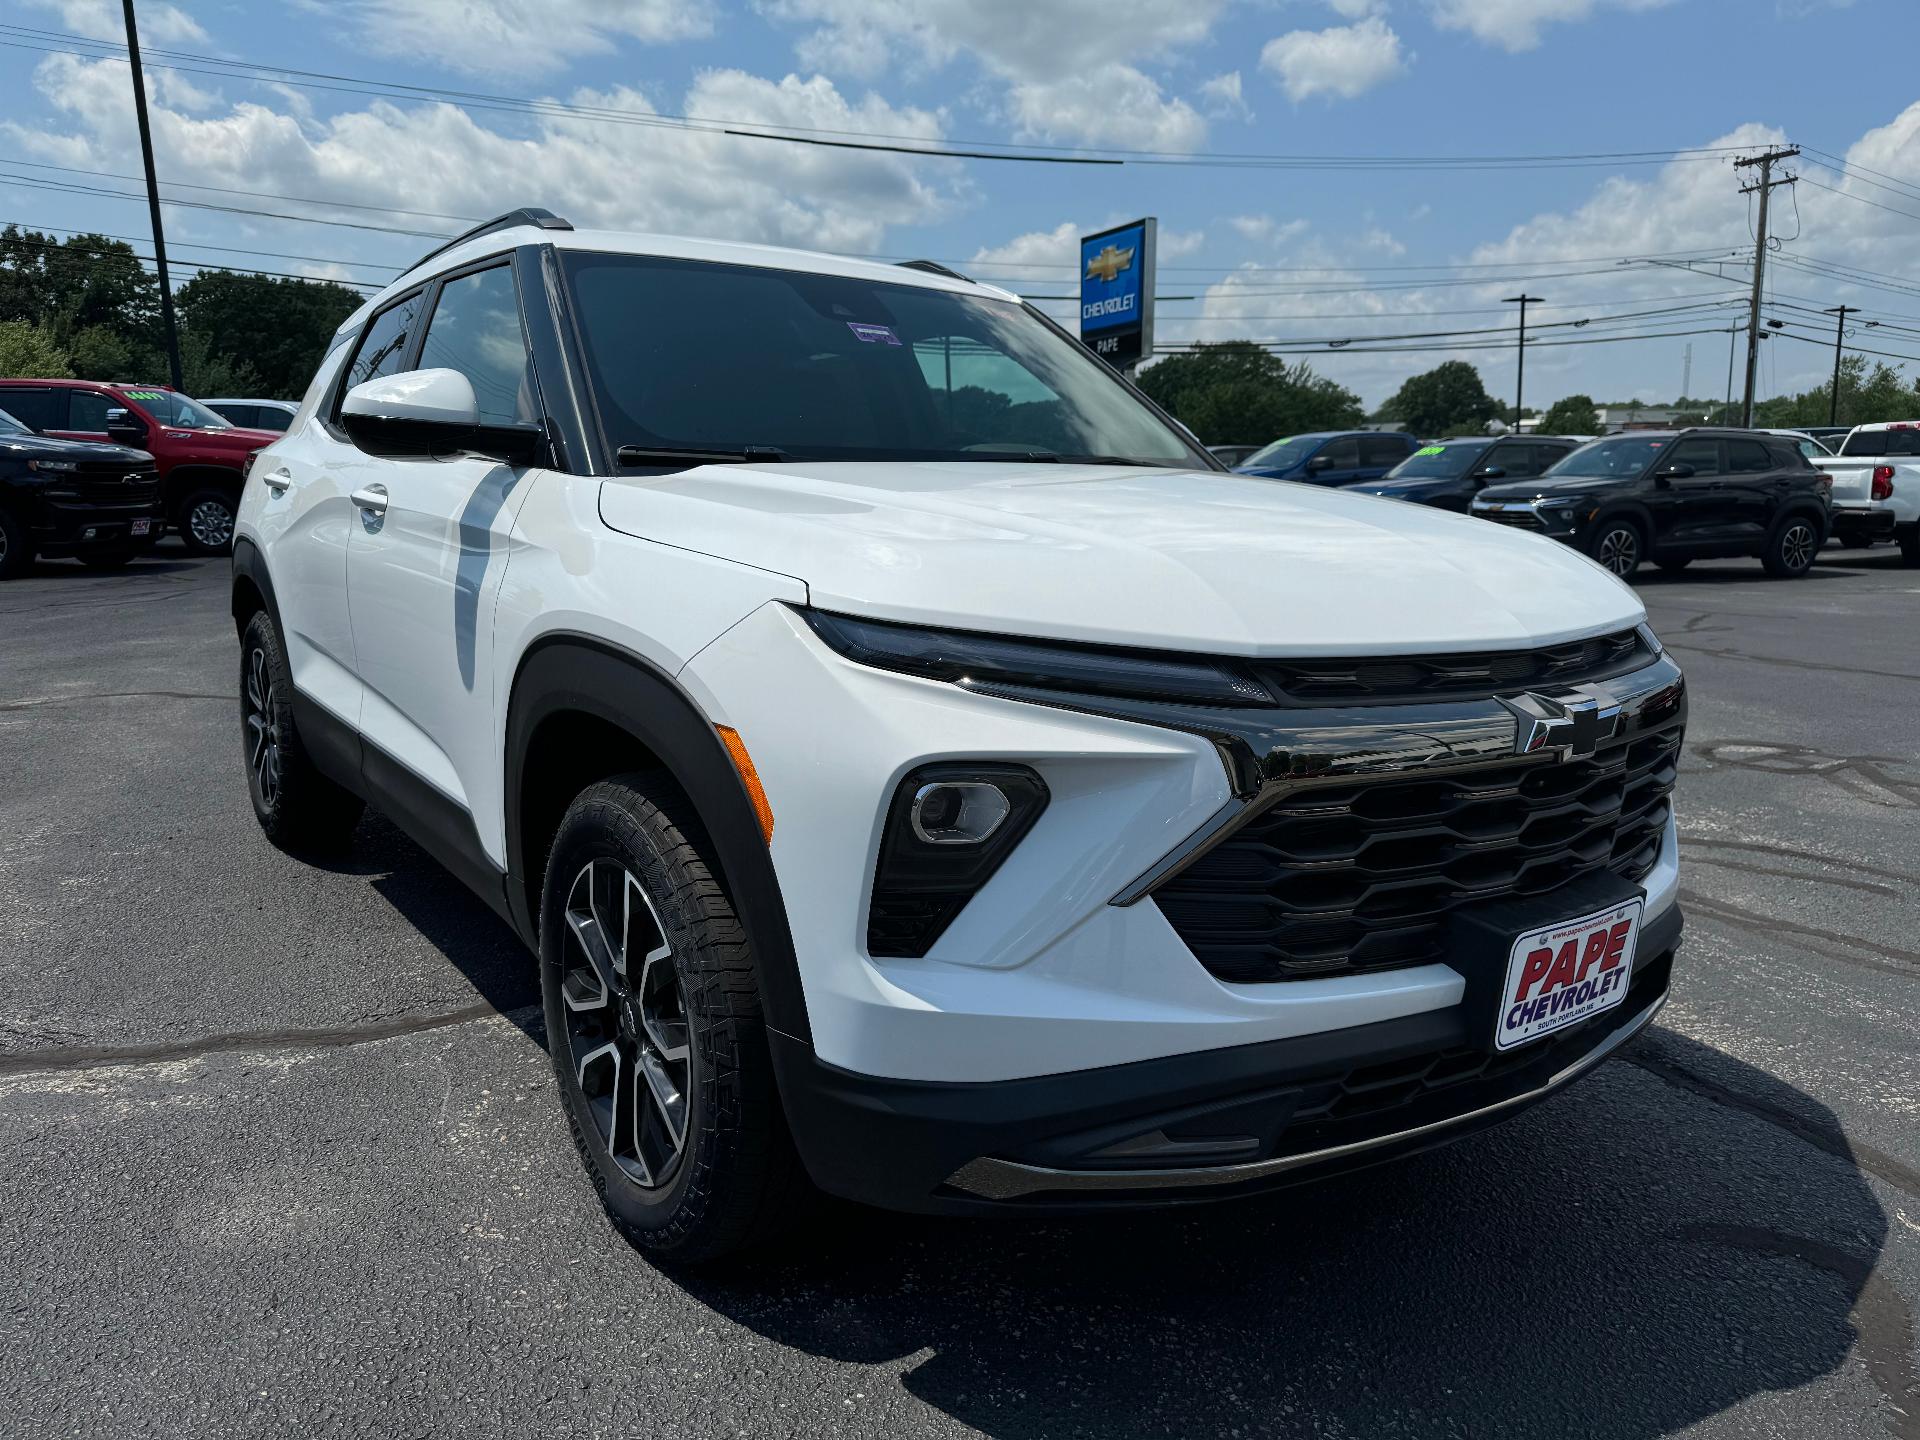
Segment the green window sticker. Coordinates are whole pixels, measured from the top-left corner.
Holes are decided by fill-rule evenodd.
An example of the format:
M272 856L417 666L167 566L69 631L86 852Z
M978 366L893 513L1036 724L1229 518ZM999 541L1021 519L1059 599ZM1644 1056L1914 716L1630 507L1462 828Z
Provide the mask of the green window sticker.
M1430 445L1419 449L1414 452L1415 457L1438 455L1444 453L1445 447L1440 445Z
M146 402L158 402L164 400L165 396L160 392L149 390L129 390L122 392L128 398Z

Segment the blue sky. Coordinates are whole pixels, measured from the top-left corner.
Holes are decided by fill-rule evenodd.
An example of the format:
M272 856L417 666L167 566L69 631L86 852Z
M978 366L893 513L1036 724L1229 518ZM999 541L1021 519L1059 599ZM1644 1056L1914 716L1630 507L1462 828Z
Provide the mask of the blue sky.
M1162 296L1160 338L1327 339L1502 326L1502 295L1545 295L1541 322L1593 321L1540 338L1587 339L1663 328L1708 334L1530 350L1528 396L1669 397L1693 345L1693 393L1720 392L1748 241L1748 206L1723 148L1790 140L1813 148L1776 218L1786 242L1773 286L1784 338L1768 344L1761 393L1815 384L1829 361L1815 345L1825 304L1869 306L1857 344L1920 357L1920 75L1863 56L1912 53L1920 25L1910 0L965 0L319 0L290 5L144 0L143 40L189 69L151 71L158 166L174 198L427 231L526 202L591 223L885 255L939 257L1036 295L1067 293L1077 233L1145 213L1160 217ZM0 220L145 237L144 205L45 183L135 191L138 167L125 67L100 44L120 39L119 6L106 0L22 0L0 27ZM183 207L168 209L169 239L179 257L376 281L432 243L416 236ZM737 138L646 122L687 114L770 127L911 137L910 142L1152 151L1118 167L942 160ZM1249 168L1190 163L1208 155L1449 156L1617 154L1694 147L1710 152L1648 163L1466 171ZM1511 350L1369 354L1329 349L1312 362L1376 404L1408 374L1456 354L1477 363L1497 396L1512 393ZM373 81L592 105L618 120L387 95L280 82L193 57L224 58Z

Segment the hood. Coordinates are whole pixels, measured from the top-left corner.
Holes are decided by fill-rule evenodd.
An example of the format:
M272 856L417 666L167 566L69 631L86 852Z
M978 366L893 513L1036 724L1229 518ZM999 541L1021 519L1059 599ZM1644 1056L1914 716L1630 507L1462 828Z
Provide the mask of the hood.
M1549 496L1576 496L1602 490L1616 490L1633 482L1631 477L1616 476L1593 478L1568 478L1538 477L1524 481L1483 487L1476 495L1477 500L1500 502L1523 502Z
M1627 627L1646 613L1633 591L1566 547L1478 520L1332 489L1280 484L1229 473L1023 463L801 463L703 466L668 476L607 480L601 488L601 517L614 530L796 577L818 607L872 617L1028 636L1245 655L1404 653L1532 646Z
M59 457L136 465L151 465L153 457L146 451L114 444L91 442L37 435L26 436L0 435L0 453L30 458Z
M1243 465L1234 468L1234 473L1249 476L1267 478L1282 478L1303 472L1305 461L1295 464L1281 467L1267 466L1252 467Z

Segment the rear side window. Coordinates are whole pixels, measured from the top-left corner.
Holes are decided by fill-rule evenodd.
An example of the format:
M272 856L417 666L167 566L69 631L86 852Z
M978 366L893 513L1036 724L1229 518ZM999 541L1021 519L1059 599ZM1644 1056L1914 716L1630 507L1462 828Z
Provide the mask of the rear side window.
M1666 453L1661 463L1665 465L1689 465L1698 476L1719 473L1719 446L1717 441L1701 439L1679 441Z
M1856 431L1849 435L1840 452L1846 456L1905 456L1920 455L1920 427L1875 431Z
M536 420L531 371L514 278L510 265L499 265L444 282L427 328L418 364L419 369L445 368L463 373L473 385L482 424L508 424Z
M1774 467L1775 462L1766 445L1756 440L1737 439L1728 441L1728 472L1739 474L1764 472Z
M251 411L251 418L243 420L238 418L233 419L236 425L246 425L256 428L277 432L283 432L289 428L292 417L288 412L277 407L265 406L245 407Z
M51 388L17 389L0 389L0 406L31 430L65 429L66 414L65 391Z
M70 408L68 420L64 428L77 431L104 432L107 428L107 413L110 408L122 408L118 402L99 392L77 390L70 392Z
M370 321L347 372L344 388L349 389L368 380L398 372L402 369L423 296L415 293L382 311Z
M208 406L235 426L252 427L258 424L261 412L259 407L232 403L222 403Z

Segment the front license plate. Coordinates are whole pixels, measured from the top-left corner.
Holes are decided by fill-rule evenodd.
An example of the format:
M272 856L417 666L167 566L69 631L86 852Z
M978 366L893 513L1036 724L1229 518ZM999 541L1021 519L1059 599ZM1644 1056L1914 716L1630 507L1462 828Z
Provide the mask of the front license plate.
M130 534L135 537L149 536L151 528L151 520L147 518L142 518L131 521Z
M1617 1006L1626 998L1644 902L1637 898L1604 910L1529 932L1518 938L1511 949L1495 1032L1495 1047L1503 1051L1530 1043Z

